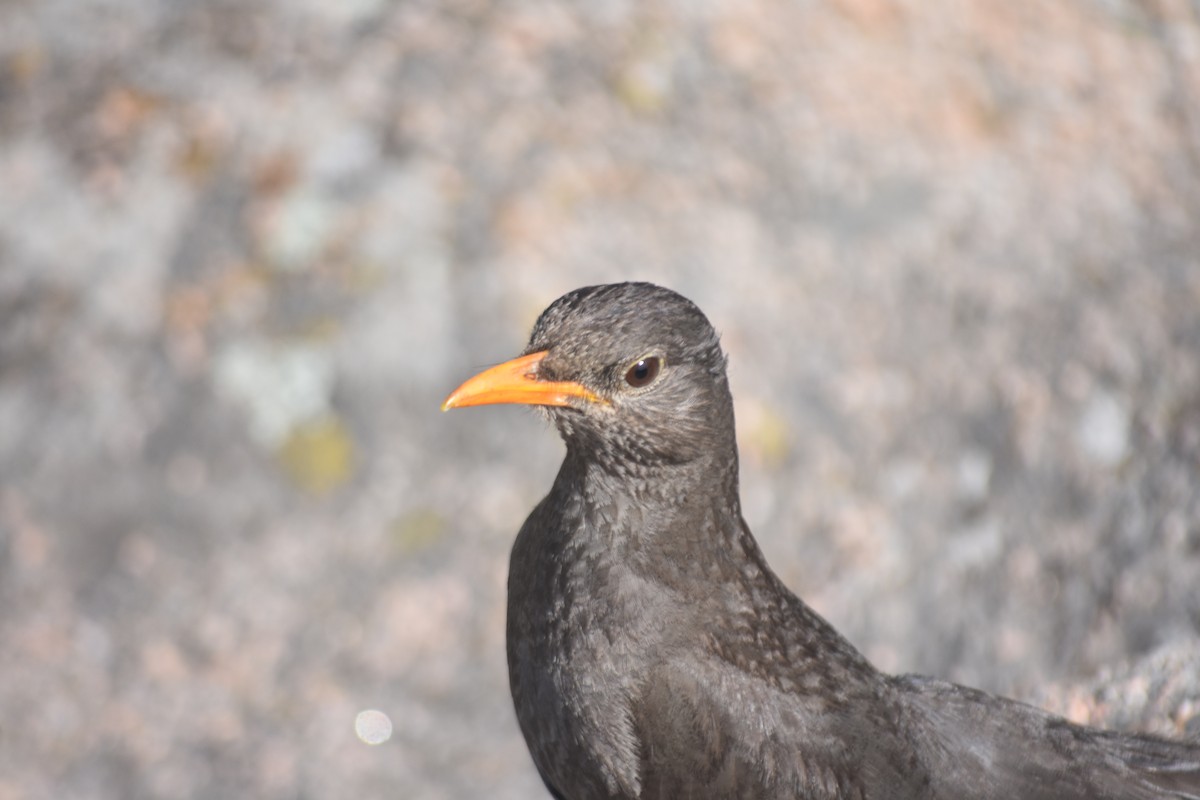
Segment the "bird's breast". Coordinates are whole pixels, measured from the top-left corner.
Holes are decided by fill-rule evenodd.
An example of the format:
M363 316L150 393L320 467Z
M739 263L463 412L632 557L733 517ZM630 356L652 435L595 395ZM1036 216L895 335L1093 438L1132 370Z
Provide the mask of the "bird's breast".
M609 551L587 547L572 530L560 530L549 536L536 510L515 544L510 565L507 639L510 682L518 719L536 764L558 789L571 797L637 796L640 745L635 734L632 705L640 690L639 681L654 670L654 660L661 657L671 618L668 597Z

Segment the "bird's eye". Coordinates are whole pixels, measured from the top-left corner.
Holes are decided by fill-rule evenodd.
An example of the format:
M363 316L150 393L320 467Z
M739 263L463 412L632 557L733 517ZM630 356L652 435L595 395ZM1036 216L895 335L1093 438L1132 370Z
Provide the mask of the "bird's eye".
M659 374L662 364L662 358L650 356L638 360L631 365L625 375L625 380L628 385L634 388L642 388L653 382Z

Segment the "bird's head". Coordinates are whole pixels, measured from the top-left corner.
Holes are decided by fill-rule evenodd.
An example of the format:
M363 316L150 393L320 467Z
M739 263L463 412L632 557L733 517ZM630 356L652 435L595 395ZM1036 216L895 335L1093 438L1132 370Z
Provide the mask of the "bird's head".
M690 301L673 291L647 283L623 283L581 288L559 298L540 315L523 355L472 377L447 398L442 409L497 403L519 403L541 407L556 424L569 450L624 469L686 463L703 456L734 458L732 405L725 373L726 362L716 332L701 311Z

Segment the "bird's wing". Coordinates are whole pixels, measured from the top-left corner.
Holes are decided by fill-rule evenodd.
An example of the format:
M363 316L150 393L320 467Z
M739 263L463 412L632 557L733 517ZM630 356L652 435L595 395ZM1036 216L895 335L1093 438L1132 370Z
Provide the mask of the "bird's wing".
M1141 782L1165 793L1167 797L1200 800L1200 742L1187 742L1167 740L1147 736L1127 734L1108 731L1093 731L1094 740L1099 748L1111 758L1115 758L1137 776Z
M904 800L924 797L925 779L891 760L889 749L877 733L869 733L862 717L853 713L826 714L815 710L821 700L781 691L743 671L687 658L654 668L644 679L641 695L635 703L637 731L641 746L641 781L643 798L677 798L681 797L834 800L885 798Z
M1077 725L1033 707L942 681L915 676L901 676L893 682L909 715L906 725L912 744L935 777L935 797L969 797L985 800L1018 797L1031 800L1200 800L1200 744L1165 740L1147 736L1101 731Z

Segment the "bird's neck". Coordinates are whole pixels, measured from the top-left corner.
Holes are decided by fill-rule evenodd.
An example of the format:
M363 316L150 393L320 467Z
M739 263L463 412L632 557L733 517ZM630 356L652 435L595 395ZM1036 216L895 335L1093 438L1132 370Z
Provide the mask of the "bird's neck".
M533 527L547 537L534 543L543 562L575 583L571 597L596 596L605 598L607 608L620 619L653 618L643 623L661 640L690 633L686 620L716 622L739 612L755 619L785 617L766 634L782 652L809 654L792 665L795 670L824 669L820 663L836 663L847 674L874 681L874 670L849 642L786 588L769 566L742 518L738 493L736 448L729 448L719 462L675 464L639 474L639 480L617 477L593 459L582 459L570 449L550 497L540 508L554 509L554 521ZM644 604L619 605L629 586L656 585L660 590L637 597L653 596L662 602L648 614ZM539 586L563 586L542 576L532 581ZM681 611L680 598L686 598L687 612ZM667 620L666 629L656 620ZM679 631L668 629L679 622Z
M574 490L583 492L586 496L624 498L634 501L645 511L668 518L699 504L708 507L718 504L725 511L735 516L740 513L738 474L738 459L736 447L716 448L698 457L684 461L657 460L639 463L621 458L611 459L597 458L595 451L577 450L569 446L562 470L579 480Z
M699 459L676 463L622 464L616 471L604 462L569 450L559 479L567 483L555 488L578 499L582 516L580 534L588 538L585 547L605 551L605 555L627 564L639 562L672 563L686 569L696 564L698 556L719 557L742 549L738 541L744 532L738 490L738 463L736 448L716 449Z

